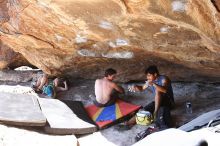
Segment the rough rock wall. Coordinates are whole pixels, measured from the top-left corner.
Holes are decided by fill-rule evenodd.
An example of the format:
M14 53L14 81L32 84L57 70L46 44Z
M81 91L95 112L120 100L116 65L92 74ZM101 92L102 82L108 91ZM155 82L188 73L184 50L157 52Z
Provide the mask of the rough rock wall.
M8 68L15 68L23 65L27 65L31 66L29 62L19 53L14 52L12 49L5 45L1 43L1 40L0 43L0 67L1 69Z
M0 0L0 39L4 45L23 55L30 63L36 66L49 74L56 75L61 74L73 77L94 78L102 76L103 71L108 67L112 67L118 70L119 76L118 80L125 81L144 78L143 71L145 67L152 64L157 64L162 74L168 74L173 80L202 81L200 80L220 81L220 25L219 4L217 0L88 0L4 0Z

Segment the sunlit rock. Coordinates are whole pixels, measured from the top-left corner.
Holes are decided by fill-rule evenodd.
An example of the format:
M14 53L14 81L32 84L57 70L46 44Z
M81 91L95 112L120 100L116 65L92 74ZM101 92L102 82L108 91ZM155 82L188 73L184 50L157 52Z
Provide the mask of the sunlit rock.
M200 81L219 81L220 75L220 27L219 2L216 0L211 1L203 0L96 0L87 1L81 0L3 0L0 3L0 39L6 47L13 49L8 52L21 54L20 57L25 59L31 64L41 69L45 72L52 75L67 75L71 77L96 78L101 76L106 68L111 67L117 69L119 74L118 80L125 81L144 78L143 70L149 65L157 64L162 74L168 74L173 80ZM6 68L11 65L10 60L4 58L0 60L0 68ZM24 62L19 65L28 65ZM1 48L0 55L3 52ZM10 58L14 59L15 55Z

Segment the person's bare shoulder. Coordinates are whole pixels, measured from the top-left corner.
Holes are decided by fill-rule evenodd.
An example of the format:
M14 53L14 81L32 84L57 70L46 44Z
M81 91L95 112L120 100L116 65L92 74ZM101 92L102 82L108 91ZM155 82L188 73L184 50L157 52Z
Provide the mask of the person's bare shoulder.
M101 85L106 82L104 81L106 80L100 79L96 79L95 84L97 85Z
M99 82L103 79L96 79L95 83L96 82Z

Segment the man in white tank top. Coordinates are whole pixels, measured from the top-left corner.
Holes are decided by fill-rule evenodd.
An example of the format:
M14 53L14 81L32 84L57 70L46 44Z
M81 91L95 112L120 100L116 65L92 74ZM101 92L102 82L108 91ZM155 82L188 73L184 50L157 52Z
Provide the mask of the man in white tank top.
M95 90L96 100L94 102L95 105L100 107L107 106L114 104L116 97L117 99L117 94L116 96L115 91L119 92L120 93L124 93L124 89L120 86L119 86L115 83L113 81L117 73L116 70L110 68L105 71L105 75L104 78L100 79L97 79L95 82Z

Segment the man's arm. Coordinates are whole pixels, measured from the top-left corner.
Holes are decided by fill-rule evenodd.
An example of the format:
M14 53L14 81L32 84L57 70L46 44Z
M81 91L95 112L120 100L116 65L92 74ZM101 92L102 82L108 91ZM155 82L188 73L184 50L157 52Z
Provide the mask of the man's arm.
M141 86L135 85L134 86L132 90L137 91L142 91L148 88L148 86L149 85L145 84Z
M124 89L122 87L117 85L118 84L113 83L113 89L114 89L120 93L125 93Z
M146 85L141 86L135 85L134 86L132 90L137 91L142 91L146 89Z
M156 88L157 91L164 93L166 93L168 88L168 83L169 85L170 81L166 76L166 78L162 80L162 86L158 85L154 83L151 84Z
M66 81L62 82L64 83L64 87L58 87L60 86L56 87L57 92L58 91L64 91L68 90L68 86Z

